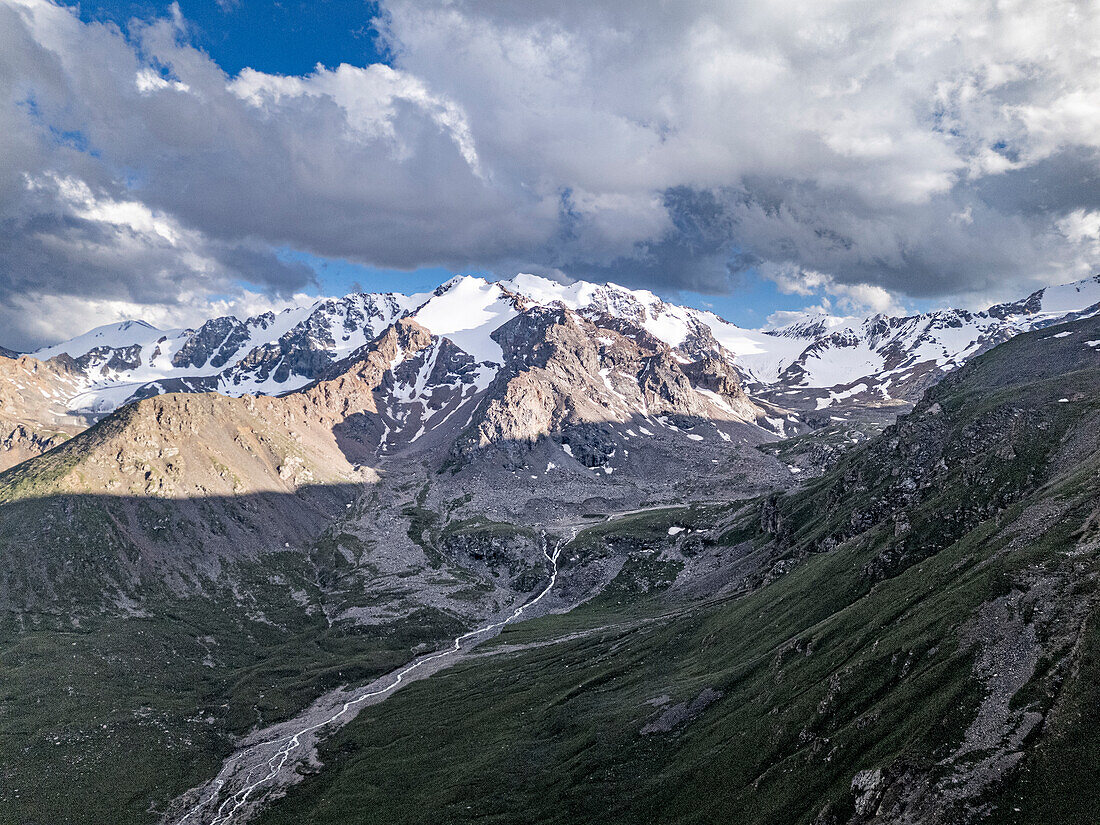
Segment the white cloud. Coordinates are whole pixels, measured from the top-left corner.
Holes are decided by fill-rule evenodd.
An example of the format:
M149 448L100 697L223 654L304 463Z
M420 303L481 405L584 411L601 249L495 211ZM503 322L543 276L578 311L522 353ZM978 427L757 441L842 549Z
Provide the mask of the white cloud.
M143 320L161 329L196 328L210 318L231 315L243 320L269 311L278 312L288 307L305 305L317 299L303 293L277 298L245 290L231 298L216 298L201 292L180 293L175 304L92 298L80 296L27 294L13 296L10 305L0 311L0 318L10 314L19 314L29 335L41 341L56 341L58 330L65 330L70 335L86 331L100 325L136 319Z
M1074 242L1095 242L1100 241L1100 211L1088 211L1080 209L1067 215L1062 219L1058 221L1058 226L1068 239Z
M246 68L227 85L231 92L257 108L267 108L271 116L278 116L277 108L283 106L292 109L300 98L309 96L331 100L342 109L349 129L368 140L383 136L400 148L398 154L403 160L412 157L412 148L402 144L403 136L397 133L395 105L400 101L411 103L423 110L440 129L449 134L472 170L481 175L476 147L463 111L452 102L430 93L425 85L416 78L379 63L363 68L343 64L332 70L318 66L312 75L301 78L269 74Z
M25 350L111 321L138 318L169 327L195 325L214 315L237 314L251 315L305 301L303 293L275 296L248 289L237 281L242 270L270 267L269 276L282 264L270 252L240 246L226 247L137 200L114 199L77 178L45 173L37 177L26 176L24 190L31 203L48 205L53 214L46 216L40 207L31 210L35 218L22 229L22 261L28 270L7 275L15 282L0 303L0 329L7 330L10 342Z
M821 314L841 314L860 317L875 314L903 315L907 311L897 296L878 285L863 283L850 284L837 282L831 275L810 270L802 270L791 264L779 265L768 263L760 267L761 274L775 283L781 293L806 296L831 296L832 300L822 297L820 305L808 307L800 311ZM778 312L768 319L771 325L782 325L790 320L778 322L774 319L788 318L788 313Z
M190 87L186 84L179 81L172 81L164 78L148 68L142 68L135 77L135 84L139 92L147 94L163 90L170 89L181 92L190 92Z
M53 174L35 178L27 178L27 189L36 192L52 190L55 197L69 207L73 215L91 221L127 230L145 243L163 241L175 247L183 247L183 232L173 218L152 210L139 201L120 201L97 196L84 181L70 177L63 177Z
M833 284L825 287L827 292L839 298L842 308L850 312L861 312L868 309L871 313L880 314L898 315L905 313L905 309L894 295L882 287L871 284Z
M403 67L465 106L485 155L550 191L562 185L640 200L673 185L703 187L730 193L728 206L735 245L765 260L782 260L782 247L794 248L799 264L858 284L877 280L893 291L907 287L922 295L987 288L993 279L1008 277L1027 286L1065 276L1068 248L1050 235L1052 214L1021 217L996 201L974 206L972 188L980 178L1024 168L1068 147L1094 146L1100 132L1090 105L1100 98L1100 65L1092 45L1100 38L1100 9L1069 2L885 3L561 3L548 7L469 2L431 3L394 0L388 6L390 31ZM981 219L944 229L953 215L982 211Z
M781 293L805 296L813 295L824 287L828 286L833 284L833 278L828 275L810 270L803 270L789 264L785 265L767 263L760 267L762 275L776 284Z
M187 41L187 22L176 7L168 19L133 25L125 35L112 26L82 23L72 10L43 0L0 0L0 227L0 302L15 294L65 295L171 308L184 292L230 294L242 280L263 293L289 294L307 287L310 273L280 262L270 249L285 247L399 269L434 264L563 272L642 285L716 292L729 288L729 271L801 272L790 286L861 311L895 310L904 297L1016 295L1049 282L1081 277L1100 266L1099 244L1078 226L1100 211L1100 7L1063 0L993 0L938 2L683 0L504 4L471 0L385 0L378 23L396 65L323 67L296 78L247 69L232 78ZM25 180L65 182L28 191Z

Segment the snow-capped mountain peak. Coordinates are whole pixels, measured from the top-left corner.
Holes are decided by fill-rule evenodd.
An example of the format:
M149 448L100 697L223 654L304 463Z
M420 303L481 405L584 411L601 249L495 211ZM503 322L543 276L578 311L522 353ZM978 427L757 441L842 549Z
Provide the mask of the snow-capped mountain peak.
M805 313L776 329L750 330L731 324L713 313L667 302L650 291L579 281L567 284L524 272L497 282L475 276L456 276L429 294L358 293L244 319L228 316L211 319L196 329L160 330L140 320L101 326L78 337L31 353L40 360L67 354L85 375L80 391L70 399L71 409L102 414L131 399L172 391L215 391L229 395L286 393L305 386L360 350L398 320L409 317L433 335L449 341L479 366L480 386L505 363L499 332L518 316L539 307L563 309L597 325L623 330L635 329L665 344L683 364L709 354L725 360L740 373L748 390L758 398L801 411L832 407L842 393L854 403L907 403L928 384L976 354L1020 332L1096 311L1100 305L1100 277L1041 290L1018 302L997 305L984 312L947 309L913 316L874 316L862 319Z
M504 363L501 347L490 335L518 313L515 302L504 289L504 284L490 282L480 277L466 276L453 279L438 290L411 314L413 318L432 333L449 339L479 362Z
M31 354L40 359L44 360L63 354L76 358L98 347L115 349L151 343L166 335L178 334L182 330L162 331L143 320L128 320L122 322L100 326L70 340L41 349Z

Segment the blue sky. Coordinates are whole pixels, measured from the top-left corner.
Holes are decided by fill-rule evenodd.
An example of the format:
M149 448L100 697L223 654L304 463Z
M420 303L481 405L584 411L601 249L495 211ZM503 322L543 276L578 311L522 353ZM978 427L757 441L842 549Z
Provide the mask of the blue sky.
M377 4L354 0L280 0L276 3L260 0L179 0L178 5L184 19L188 21L194 43L205 51L230 75L248 67L266 72L289 75L308 74L318 62L329 67L347 62L356 66L386 61L371 22L377 11ZM148 19L171 16L173 2L130 2L126 0L94 0L78 4L84 21L111 21L124 28L131 18Z

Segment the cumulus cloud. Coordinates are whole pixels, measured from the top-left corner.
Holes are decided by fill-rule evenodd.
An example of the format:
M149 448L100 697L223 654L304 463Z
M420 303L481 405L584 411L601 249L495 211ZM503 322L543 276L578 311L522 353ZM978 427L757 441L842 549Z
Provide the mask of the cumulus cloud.
M1095 6L1070 2L960 3L607 3L565 2L546 7L474 2L437 3L390 2L388 27L403 66L464 104L473 123L492 123L482 152L551 185L567 180L572 192L595 191L644 202L654 193L688 188L709 194L696 216L707 226L726 228L726 243L692 243L678 229L700 223L665 199L662 205L674 227L639 238L617 263L619 279L631 268L650 285L659 276L646 265L680 246L669 281L720 290L727 282L726 262L735 273L769 262L828 272L838 283L869 284L915 296L1015 293L1039 283L1087 275L1098 263L1089 250L1059 231L1057 221L1099 190L1080 185L1082 166L1096 176L1100 77L1094 48L1100 20ZM597 251L576 240L570 248L557 247L559 269L583 269ZM1041 210L1022 208L1040 165L1046 179Z
M46 315L11 311L15 298L45 307L46 297L149 309L196 308L210 295L263 294L276 301L311 286L311 272L272 253L282 247L393 268L435 265L557 272L673 291L724 292L745 276L778 278L846 310L893 311L905 297L991 301L1092 273L1100 263L1093 216L1100 212L1100 70L1093 44L1100 41L1100 9L1070 0L886 3L613 0L538 4L458 0L386 0L375 23L393 65L317 67L305 76L282 76L247 69L231 77L191 44L181 15L117 27L81 22L69 9L44 0L0 0L0 305L10 344L27 346L53 334Z
M814 307L808 307L805 311L827 314L837 312L851 316L863 316L873 314L899 315L905 313L905 309L898 301L896 296L881 286L867 283L847 283L839 282L829 274L799 268L790 264L763 263L760 268L760 274L775 283L780 292L790 295L810 296L823 295L822 303ZM788 317L783 313L778 313L769 318L769 323L776 324L776 320Z
M231 297L217 297L202 291L177 291L171 302L113 299L82 295L30 293L12 295L0 313L0 327L14 322L34 342L51 342L80 333L101 325L136 319L143 320L163 330L196 328L211 317L234 316L242 320L267 312L278 312L289 307L307 305L317 299L303 292L277 297L242 288ZM34 345L26 347L23 351L32 351Z

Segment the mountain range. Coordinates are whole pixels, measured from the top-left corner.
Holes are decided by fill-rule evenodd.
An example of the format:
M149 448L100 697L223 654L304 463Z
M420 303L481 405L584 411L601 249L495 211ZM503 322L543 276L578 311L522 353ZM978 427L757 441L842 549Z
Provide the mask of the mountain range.
M0 478L0 809L18 823L422 822L437 821L939 823L1090 821L1099 813L1087 779L1097 762L1087 724L1095 714L1095 647L1100 277L1053 288L976 313L959 310L854 320L808 315L776 330L742 330L708 312L667 304L648 292L520 275L506 282L459 277L424 295L358 294L246 320L215 318L195 330L162 331L132 320L32 353L0 356L0 421L5 469Z
M455 278L429 294L359 293L241 320L228 316L211 319L197 329L160 330L140 320L108 325L27 355L51 366L42 370L11 351L0 365L14 394L3 410L3 467L56 443L58 438L134 400L172 392L216 392L227 396L284 395L331 375L369 350L377 337L398 320L410 318L469 362L468 402L479 396L508 365L498 336L540 312L557 311L590 326L586 332L604 351L614 348L610 340L642 337L650 349L666 347L678 365L718 365L730 375L689 381L700 405L724 404L708 384L737 382L757 407L726 411L777 435L788 436L857 418L883 424L913 403L927 387L971 357L1020 332L1094 313L1100 304L1100 285L1096 278L1039 291L1020 301L994 306L983 312L941 310L916 316L849 319L807 313L784 326L763 331L742 329L709 312L665 303L650 292L579 282L567 286L533 275L519 275L508 281L490 282L471 276ZM638 384L640 378L602 362L593 366L616 405L646 416L645 407L619 397L619 382ZM436 381L454 383L455 375L437 371L402 389L399 403L414 404L414 395L434 394ZM414 438L403 422L388 421L387 439Z

